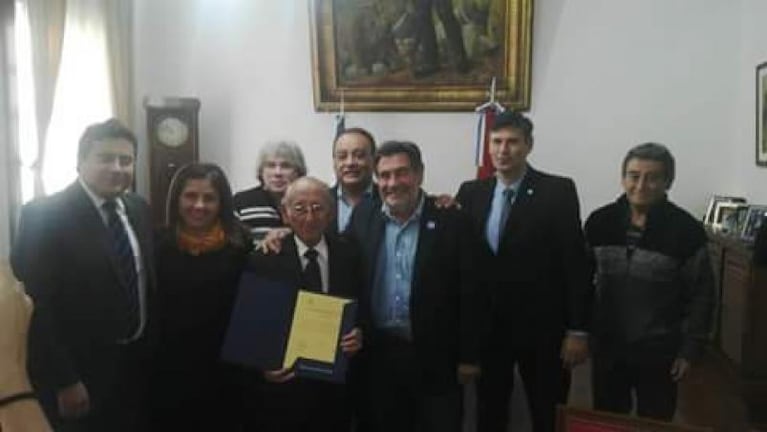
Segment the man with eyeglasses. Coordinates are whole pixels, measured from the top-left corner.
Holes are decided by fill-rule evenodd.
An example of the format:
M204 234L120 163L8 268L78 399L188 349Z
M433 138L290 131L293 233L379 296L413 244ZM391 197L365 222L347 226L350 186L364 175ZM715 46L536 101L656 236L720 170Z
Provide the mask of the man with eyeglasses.
M282 239L280 251L276 253L265 253L259 249L252 256L247 266L261 277L283 282L291 289L301 289L343 297L356 299L363 282L358 250L350 240L327 233L334 216L333 202L326 184L312 177L301 177L289 185L283 199L281 211L284 220L293 232ZM247 430L283 432L315 430L340 431L349 430L351 426L351 412L345 385L295 377L291 368L271 371L262 371L264 382L253 389L252 397L255 402L255 411ZM340 347L347 356L352 356L362 348L362 331L356 326L351 332L341 336ZM364 319L365 306L360 304L358 318Z

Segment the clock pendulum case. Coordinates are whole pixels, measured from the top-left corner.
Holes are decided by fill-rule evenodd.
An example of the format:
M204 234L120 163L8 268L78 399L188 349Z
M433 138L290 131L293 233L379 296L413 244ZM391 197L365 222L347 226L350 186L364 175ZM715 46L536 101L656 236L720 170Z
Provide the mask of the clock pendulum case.
M166 201L172 177L179 168L189 163L198 161L198 152L199 134L198 119L200 107L200 100L193 98L146 98L144 104L146 111L147 134L149 146L150 164L149 168L150 200L154 226L161 226L165 224L166 218Z

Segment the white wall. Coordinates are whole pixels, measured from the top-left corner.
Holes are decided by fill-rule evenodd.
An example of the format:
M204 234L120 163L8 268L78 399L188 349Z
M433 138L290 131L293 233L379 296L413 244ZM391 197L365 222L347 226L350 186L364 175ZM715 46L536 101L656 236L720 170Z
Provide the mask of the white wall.
M585 214L619 194L619 164L629 146L651 140L667 144L678 158L678 179L672 191L672 198L698 215L711 192L756 194L756 186L743 187L765 176L753 166L753 59L741 60L742 53L767 59L766 52L756 52L758 41L766 39L750 9L766 9L760 0L648 0L625 2L606 0L537 0L535 4L532 107L530 113L536 125L536 141L531 160L537 168L570 176L577 182ZM146 95L198 96L202 99L201 126L201 159L217 162L227 169L236 190L254 184L254 162L260 145L269 138L285 137L297 140L304 149L311 174L332 181L330 157L331 114L313 112L308 6L305 0L135 0L137 101ZM347 124L368 127L378 139L406 138L422 145L427 168L426 189L435 192L454 192L461 181L474 175L472 135L476 119L471 113L350 113ZM752 31L741 29L741 15L751 22ZM755 38L741 51L741 38ZM144 119L141 108L136 118Z
M736 100L732 134L731 149L735 158L735 164L730 174L734 179L733 193L745 196L752 202L767 204L767 168L755 165L755 142L756 138L755 123L756 84L755 69L758 64L767 61L767 28L764 23L767 18L767 3L762 0L743 0L741 8L742 22L740 35L742 42L735 78L737 85L735 92Z

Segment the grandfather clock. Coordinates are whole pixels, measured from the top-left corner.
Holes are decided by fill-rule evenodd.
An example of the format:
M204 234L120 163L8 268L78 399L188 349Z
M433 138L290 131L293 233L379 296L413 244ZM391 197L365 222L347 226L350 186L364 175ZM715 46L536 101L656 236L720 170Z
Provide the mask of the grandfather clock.
M198 160L198 151L199 135L198 118L200 107L200 100L193 98L153 98L149 97L144 100L147 118L146 122L150 159L150 200L155 227L164 225L166 218L166 201L171 180L176 171L184 165Z

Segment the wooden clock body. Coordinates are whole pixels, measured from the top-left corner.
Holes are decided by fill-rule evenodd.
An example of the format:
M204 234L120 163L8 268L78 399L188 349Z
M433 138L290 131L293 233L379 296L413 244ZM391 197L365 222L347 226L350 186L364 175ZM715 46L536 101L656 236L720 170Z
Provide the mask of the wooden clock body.
M144 102L147 118L147 136L149 145L150 163L149 184L153 221L156 226L163 226L166 221L166 202L170 184L173 176L179 168L189 163L198 161L199 131L198 121L200 106L200 100L192 98L165 98L157 99L147 98Z

